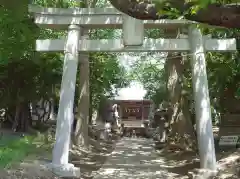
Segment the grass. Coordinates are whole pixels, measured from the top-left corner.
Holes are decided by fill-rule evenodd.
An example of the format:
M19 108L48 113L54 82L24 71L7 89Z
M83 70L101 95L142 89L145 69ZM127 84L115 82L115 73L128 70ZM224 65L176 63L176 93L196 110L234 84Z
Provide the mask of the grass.
M0 169L3 168L7 168L11 166L11 164L18 162L20 162L25 159L28 155L35 153L37 153L39 148L44 145L44 142L38 137L40 136L26 136L16 139L8 141L10 142L5 142L8 140L6 139L0 139L1 143L3 142L1 141L5 141L3 146L0 146Z

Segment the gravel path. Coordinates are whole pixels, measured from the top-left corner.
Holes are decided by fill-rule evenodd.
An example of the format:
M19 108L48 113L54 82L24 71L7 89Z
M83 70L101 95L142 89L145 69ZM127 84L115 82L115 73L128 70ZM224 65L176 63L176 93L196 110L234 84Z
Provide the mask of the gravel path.
M95 173L94 179L134 179L166 179L175 178L174 176L169 174L166 170L159 166L164 164L164 158L159 158L156 153L154 149L154 143L151 139L135 138L123 138L116 144L116 148L108 158L107 161L98 172Z

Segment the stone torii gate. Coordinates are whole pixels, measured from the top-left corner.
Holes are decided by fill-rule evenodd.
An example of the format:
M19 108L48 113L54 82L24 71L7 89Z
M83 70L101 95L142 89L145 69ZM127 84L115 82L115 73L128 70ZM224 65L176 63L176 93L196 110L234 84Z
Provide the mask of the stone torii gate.
M43 52L65 52L59 109L57 119L56 142L53 151L53 158L51 168L54 172L66 177L80 175L80 170L69 164L69 150L71 127L73 119L73 106L75 87L77 68L78 64L79 54L91 52L190 52L194 93L196 116L199 150L201 163L201 168L216 171L216 161L213 137L211 114L205 58L204 51L216 51L223 52L236 50L236 39L217 39L203 38L200 30L195 27L195 23L184 20L159 20L153 21L149 20L145 21L138 20L123 14L112 8L73 8L69 9L53 8L45 8L29 6L29 11L34 13L35 23L42 27L57 29L60 28L69 30L66 39L55 39L37 40L36 45L36 51ZM165 28L188 29L188 38L176 39L144 39L144 28ZM114 39L92 40L82 38L80 34L84 30L94 28L123 28L123 39Z

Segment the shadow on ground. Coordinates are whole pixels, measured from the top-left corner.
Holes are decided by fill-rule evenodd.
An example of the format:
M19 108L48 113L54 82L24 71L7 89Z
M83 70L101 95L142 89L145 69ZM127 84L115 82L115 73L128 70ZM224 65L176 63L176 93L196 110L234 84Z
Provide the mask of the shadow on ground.
M132 179L148 179L146 178L153 179L179 179L188 178L187 176L188 172L199 167L199 163L198 156L192 152L187 152L164 150L155 150L154 143L151 139L133 138L124 138L120 139L115 136L114 140L108 142L99 139L95 140L93 136L90 141L91 150L85 150L79 147L78 148L74 147L71 152L70 157L71 162L81 169L81 179ZM26 157L20 165L18 164L4 171L0 171L0 179L18 179L22 178L33 179L37 178L46 179L60 179L61 177L56 176L52 173L39 167L51 161L52 148L50 146L48 149ZM227 152L221 152L217 153L217 156L220 166L223 170L224 175L228 174L229 178L236 174L236 166L240 166L239 157L240 157L239 150L230 150Z
M200 162L199 157L195 152L185 151L168 151L160 150L162 151L158 151L158 156L161 157L159 158L164 157L165 161L165 165L161 167L167 170L168 172L176 174L180 177L188 176L188 172L195 170L200 168ZM219 169L223 170L219 172L222 174L225 173L231 173L230 176L236 175L236 169L239 165L239 161L238 160L240 159L239 150L237 149L233 149L225 152L224 151L220 151L216 152L216 155L218 163Z
M131 178L146 179L150 179L165 178L163 179L172 178L176 178L177 175L170 173L165 169L161 167L165 162L165 158L160 158L156 155L156 151L154 149L154 145L152 139L136 138L122 138L116 145L115 149L109 157L107 161L98 172L94 172L94 179L126 179Z
M10 167L4 169L0 169L0 178L3 179L23 179L21 178L34 179L38 178L43 179L63 179L62 177L58 177L48 170L46 170L45 164L50 163L52 154L53 141L49 141L48 147L44 144L43 148L39 148L36 152L32 153L29 155L24 157L22 160L12 164ZM107 142L103 140L90 138L90 145L91 150L87 151L80 147L74 147L70 153L70 162L74 163L76 167L81 167L81 178L88 179L93 177L91 172L97 171L102 165L114 149L116 141L119 139L115 136L112 141ZM43 136L44 143L46 138L50 137L54 139L54 130L49 129L49 133ZM18 134L14 134L14 140L19 139ZM1 145L5 146L6 142L2 140ZM1 157L0 160L1 162ZM70 179L72 178L67 178Z
M200 164L198 155L194 152L189 151L185 151L155 150L153 142L149 139L142 139L124 138L118 142L115 149L104 165L98 171L94 172L94 179L126 179L130 178L147 179L145 178L152 179L158 178L163 179L178 179L189 178L188 175L189 172L200 168ZM226 152L220 151L217 154L218 165L220 170L218 178L232 178L238 176L238 170L236 170L240 163L240 159L239 150L235 149Z
M105 162L106 161L108 156L110 156L115 147L116 141L117 143L118 139L116 136L111 142L107 142L103 140L98 140L90 139L91 151L87 151L81 148L76 149L76 148L73 149L71 154L70 157L71 162L77 167L80 167L81 171L81 178L86 179L92 179L93 177L93 172L95 172L99 170Z

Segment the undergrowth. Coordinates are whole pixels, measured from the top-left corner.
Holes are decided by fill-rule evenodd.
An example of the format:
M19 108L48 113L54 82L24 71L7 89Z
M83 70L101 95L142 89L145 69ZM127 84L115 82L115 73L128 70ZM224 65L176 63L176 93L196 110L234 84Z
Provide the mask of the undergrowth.
M45 136L40 134L41 135L31 136L25 136L15 140L7 142L2 146L0 146L0 169L3 168L9 168L13 163L17 163L20 162L25 159L28 155L32 154L36 154L36 155L43 149L49 148L50 141L47 139L47 141ZM7 140L5 139L0 139L1 140Z

